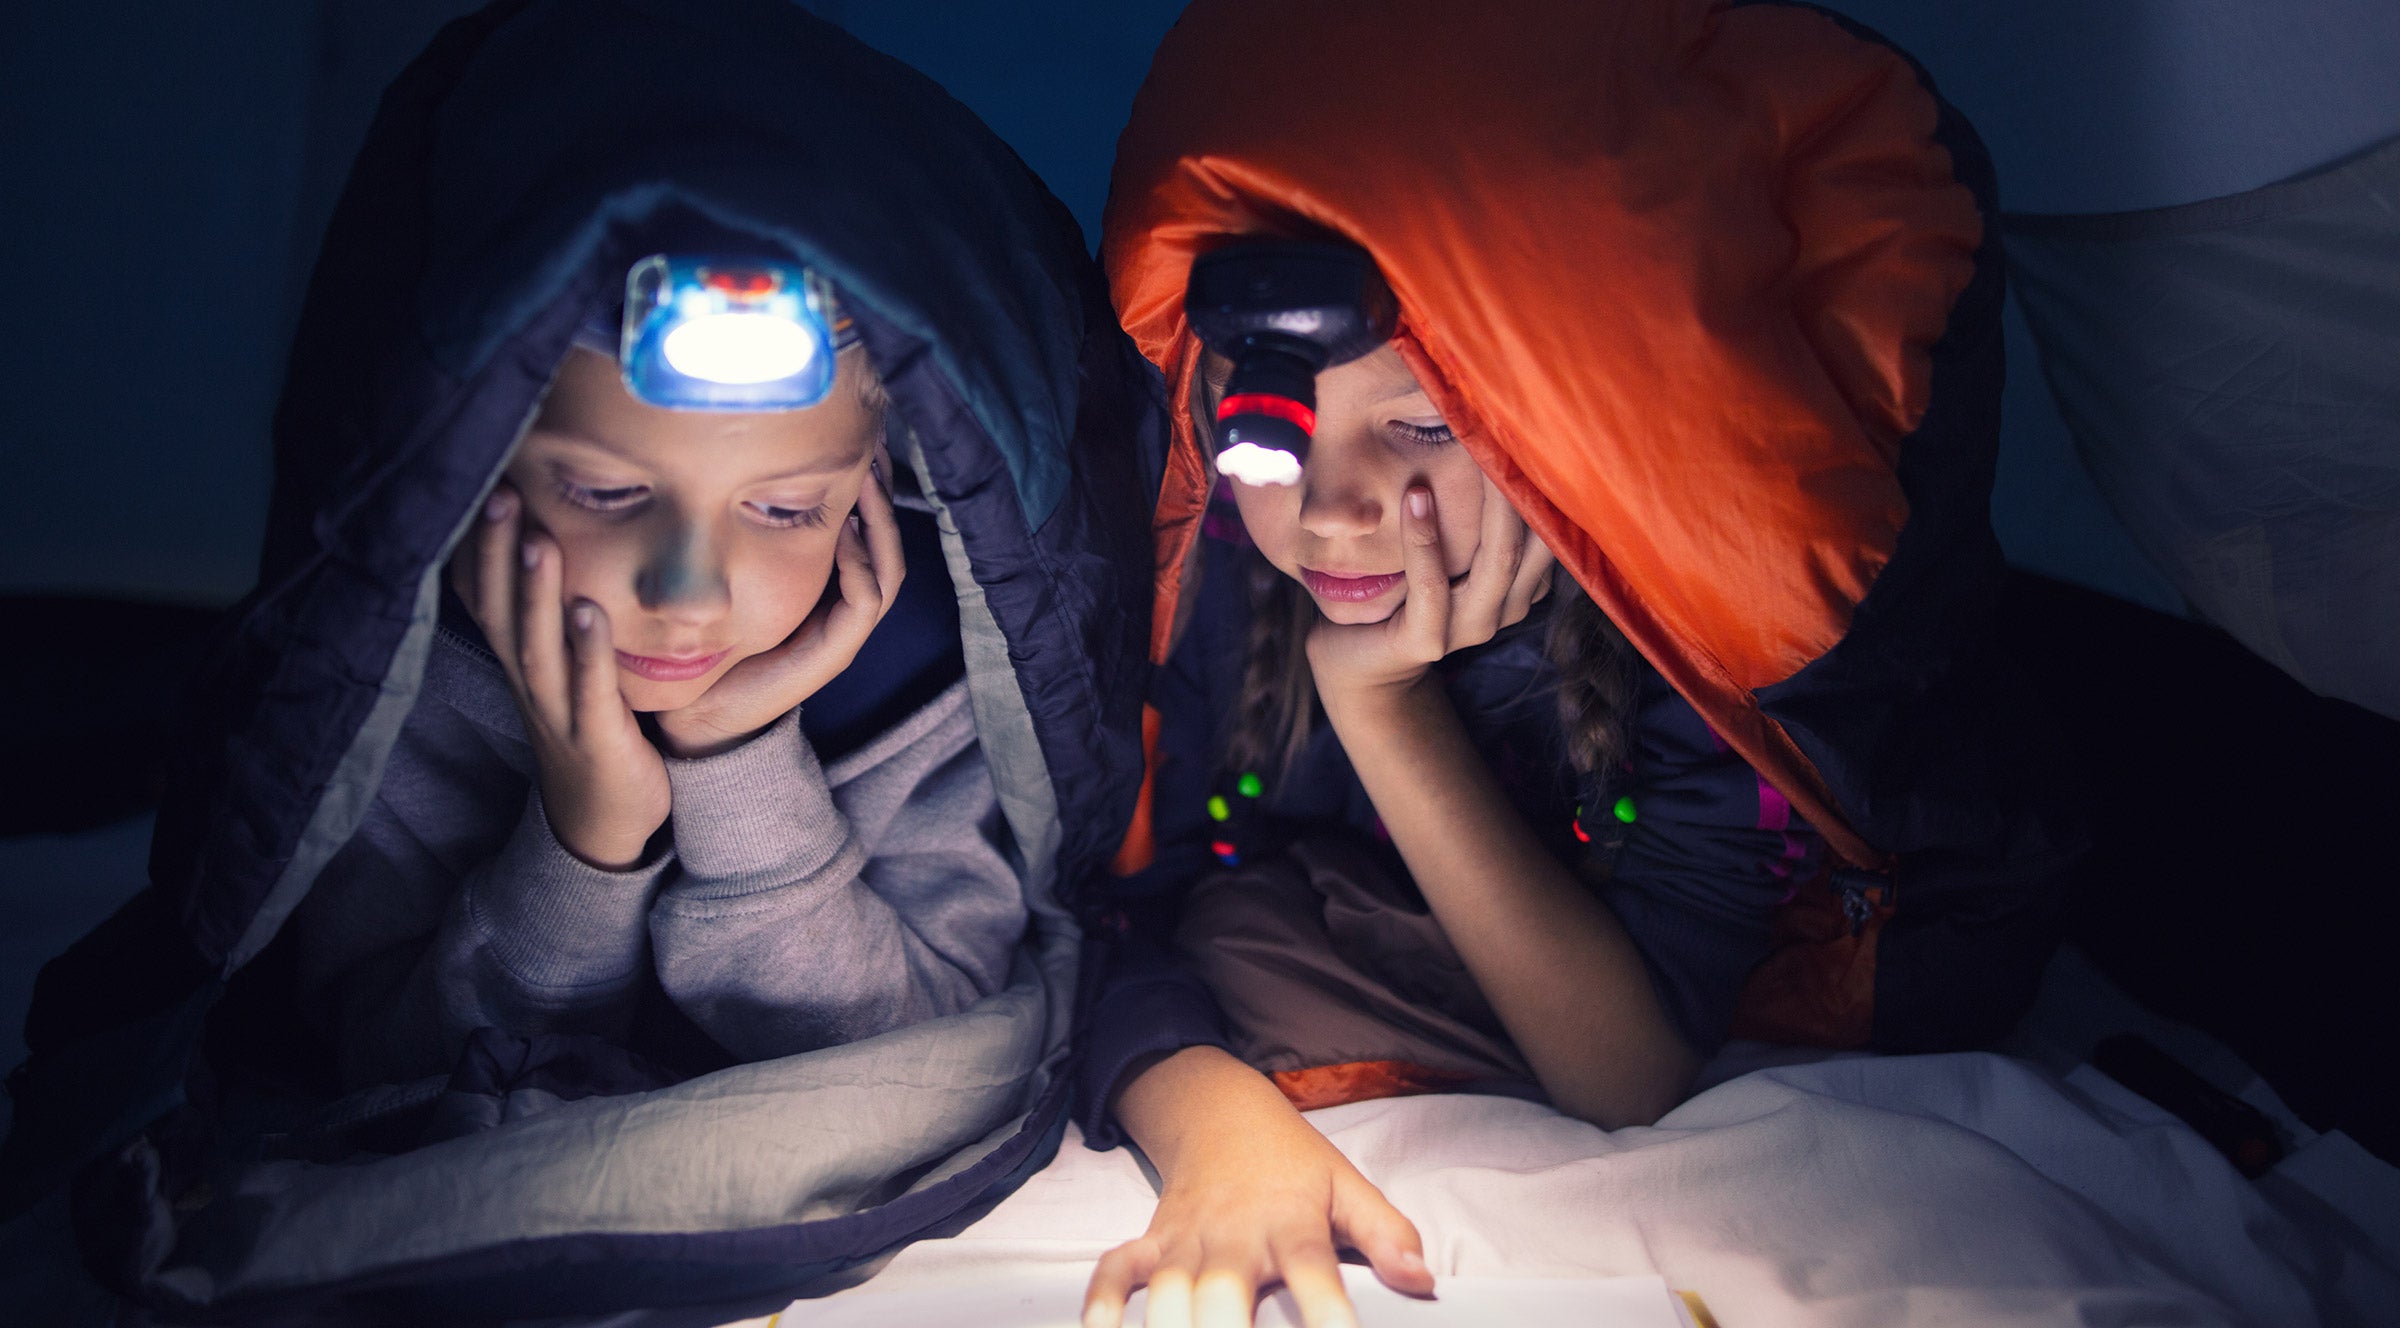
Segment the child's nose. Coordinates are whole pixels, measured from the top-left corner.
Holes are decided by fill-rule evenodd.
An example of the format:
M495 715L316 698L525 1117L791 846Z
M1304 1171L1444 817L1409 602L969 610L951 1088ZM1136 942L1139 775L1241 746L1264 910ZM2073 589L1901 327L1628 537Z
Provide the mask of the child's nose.
M643 608L671 619L697 622L710 620L724 613L730 604L730 590L722 553L705 528L694 524L676 530L655 549L636 577L635 593Z
M1331 449L1317 448L1302 471L1302 501L1299 519L1303 528L1321 539L1358 538L1373 534L1383 523L1384 506L1367 468L1344 464Z

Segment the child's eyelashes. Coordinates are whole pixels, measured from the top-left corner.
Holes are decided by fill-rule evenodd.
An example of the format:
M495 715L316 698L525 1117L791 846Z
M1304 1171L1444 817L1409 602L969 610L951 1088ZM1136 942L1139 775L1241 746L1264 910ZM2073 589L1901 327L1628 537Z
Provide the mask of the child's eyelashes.
M1402 420L1388 421L1387 427L1394 436L1404 441L1426 446L1437 446L1455 441L1455 432L1445 423L1425 424Z
M623 515L642 507L652 495L652 487L645 485L600 486L587 485L561 478L556 483L556 491L570 505L600 514ZM829 519L824 504L802 505L749 500L740 504L754 521L771 528L822 528Z
M780 528L822 528L827 522L826 507L822 504L803 508L752 501L744 504L762 524Z
M650 494L649 487L644 485L597 487L581 485L561 478L557 484L558 492L570 504L598 512L613 513L632 509Z

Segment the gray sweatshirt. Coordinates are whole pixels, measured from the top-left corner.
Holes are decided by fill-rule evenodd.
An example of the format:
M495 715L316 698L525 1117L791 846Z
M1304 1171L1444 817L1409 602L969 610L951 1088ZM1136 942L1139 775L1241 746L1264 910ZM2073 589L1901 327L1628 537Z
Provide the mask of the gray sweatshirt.
M534 781L535 760L501 669L485 650L444 628L437 633L422 687L361 828L323 873L295 917L301 999L339 1046L343 1076L352 1083L390 1082L448 1071L470 1030L488 1025L519 1033L582 1032L623 1039L648 981L729 1053L758 1060L846 1042L963 1009L1002 987L1028 917L962 682L831 767L822 769L793 712L741 746L700 760L669 760L671 843L634 869L604 872L567 853L549 828Z

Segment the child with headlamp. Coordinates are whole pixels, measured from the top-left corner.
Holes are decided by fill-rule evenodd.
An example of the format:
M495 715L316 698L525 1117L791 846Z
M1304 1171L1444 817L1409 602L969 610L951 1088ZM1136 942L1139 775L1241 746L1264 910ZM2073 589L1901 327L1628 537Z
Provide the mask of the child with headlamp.
M2040 735L1987 642L1998 555L1985 515L1997 429L2000 274L1989 169L1972 132L1899 52L1807 5L1280 5L1198 0L1166 39L1120 143L1102 246L1120 316L1185 408L1160 510L1160 725L1149 842L1127 845L1126 929L1093 985L1080 1111L1097 1146L1130 1134L1163 1181L1150 1231L1101 1260L1085 1323L1114 1328L1131 1287L1147 1284L1152 1328L1247 1325L1259 1286L1284 1282L1312 1327L1351 1322L1334 1253L1356 1248L1393 1287L1428 1293L1434 1271L1412 1224L1295 1111L1399 1093L1463 1090L1533 1096L1606 1129L1657 1121L1729 1036L1902 1050L1962 1047L2003 1033L2032 997L2078 840Z
M455 611L427 666L427 689L395 747L375 809L299 911L302 989L332 996L346 1069L363 1082L443 1069L472 1029L597 1034L665 1056L768 1058L853 1040L969 1005L999 988L1026 912L1015 876L990 835L996 804L960 685L903 719L912 741L875 743L829 769L802 730L800 708L841 676L900 597L905 563L884 448L884 392L829 284L796 263L708 254L657 254L632 265L621 292L588 319L450 566ZM705 1034L676 1046L637 1025L664 1020Z
M1120 840L1140 783L1152 508L1165 438L1151 371L1108 315L1105 282L1077 225L1017 154L937 84L786 0L503 0L449 22L384 94L317 253L274 420L273 486L258 578L195 678L153 849L153 887L44 971L0 1189L75 1215L55 1261L102 1277L135 1317L260 1322L312 1315L417 1322L559 1317L800 1293L994 1201L1046 1160L1063 1130L1083 891Z

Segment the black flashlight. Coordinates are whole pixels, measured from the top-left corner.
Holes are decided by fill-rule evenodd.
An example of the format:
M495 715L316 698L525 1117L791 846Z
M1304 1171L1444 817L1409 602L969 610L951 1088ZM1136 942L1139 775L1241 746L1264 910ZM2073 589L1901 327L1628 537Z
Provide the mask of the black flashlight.
M1397 303L1370 256L1351 244L1308 241L1252 241L1216 249L1195 260L1187 290L1186 315L1194 333L1206 348L1232 361L1232 373L1216 413L1216 455L1219 472L1250 484L1297 484L1315 426L1315 376L1322 370L1363 357L1390 338L1397 322Z

